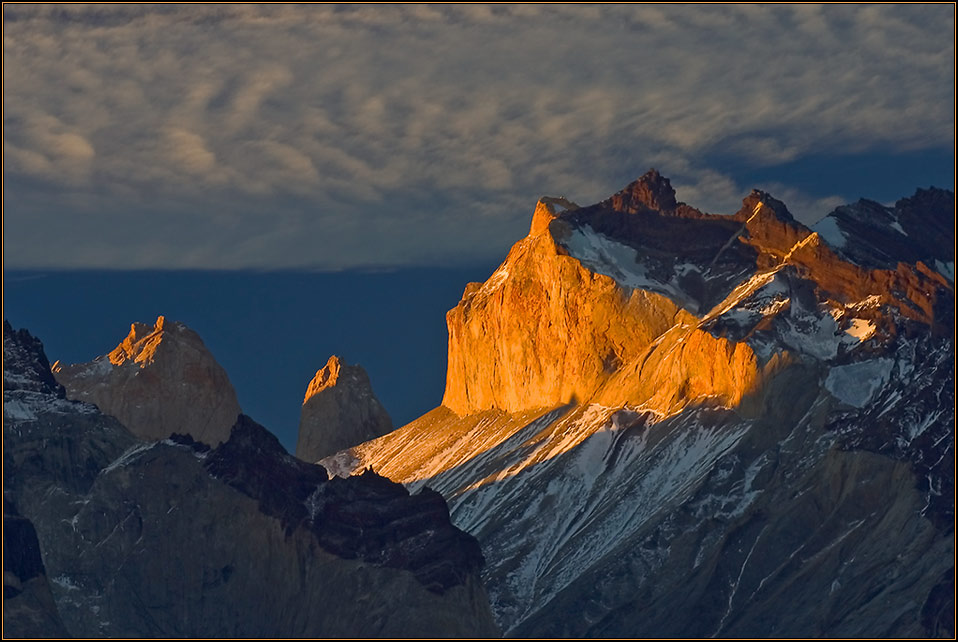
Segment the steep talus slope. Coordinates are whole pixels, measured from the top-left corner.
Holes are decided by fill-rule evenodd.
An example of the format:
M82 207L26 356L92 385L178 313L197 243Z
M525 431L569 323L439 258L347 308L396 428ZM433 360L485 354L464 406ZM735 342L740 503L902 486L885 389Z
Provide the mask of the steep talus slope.
M491 636L497 632L478 573L483 560L476 541L452 525L442 496L429 490L415 494L375 474L329 481L325 469L299 460L285 452L274 436L247 417L239 416L227 440L215 448L182 434L160 441L140 441L112 416L102 415L94 405L64 399L64 391L52 378L41 345L30 334L4 327L4 488L23 517L33 525L58 616L72 635L83 637L408 637ZM5 609L5 626L21 626L16 619L24 609ZM39 576L28 572L24 577L34 583Z
M587 208L545 197L536 207L531 230L485 284L471 284L449 315L449 368L443 407L388 435L323 460L338 475L369 467L414 489L426 483L449 499L454 522L478 538L488 561L483 575L500 625L510 635L549 636L901 636L948 635L953 625L954 490L954 289L939 248L915 231L910 253L899 258L891 234L856 233L840 209L825 219L870 250L843 253L828 237L793 220L784 204L755 190L733 216L708 215L677 201L668 181L653 171L607 200ZM944 228L954 239L953 194L926 189L899 206L902 229ZM863 257L892 256L881 264Z
M182 323L167 320L161 316L154 325L133 323L129 334L113 351L90 362L70 365L54 364L54 376L66 389L68 398L93 403L102 411L117 418L137 436L147 439L165 439L175 432L189 434L198 440L214 445L226 440L240 410L236 395L225 371L215 360L198 335Z
M334 354L316 374L307 387L301 412L296 451L296 456L305 461L313 462L344 449L376 438L393 430L392 420L374 393L367 373L361 366L347 364Z

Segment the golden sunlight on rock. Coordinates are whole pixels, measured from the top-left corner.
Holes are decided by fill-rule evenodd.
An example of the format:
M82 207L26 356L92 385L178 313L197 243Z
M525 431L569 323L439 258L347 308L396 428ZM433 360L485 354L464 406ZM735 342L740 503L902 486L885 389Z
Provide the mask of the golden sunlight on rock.
M65 387L69 398L94 403L104 412L113 415L135 434L146 439L163 439L174 433L188 434L197 440L214 446L227 439L240 411L236 394L224 369L218 364L197 333L180 323L168 321L160 315L155 324L133 323L129 333L113 351L88 363L66 365L56 364L53 373L58 382Z
M318 371L307 387L303 404L307 403L313 396L330 387L336 385L343 365L338 356L332 355L328 360L325 366Z
M632 383L619 385L605 391L602 397L620 404L670 399L670 407L681 399L715 395L729 402L738 400L755 379L755 360L747 346L730 346L724 339L705 338L705 333L679 330L696 325L699 319L662 294L620 286L612 277L593 272L556 243L553 233L563 234L565 222L553 220L552 208L541 201L536 206L532 234L515 245L506 260L484 285L467 288L461 303L447 314L449 341L447 384L443 404L460 415L494 408L514 412L575 401L583 403L591 399L623 369L634 375L641 370L641 390ZM662 389L663 363L684 363L690 348L703 351L702 373L673 374L664 381L676 383L677 391ZM691 333L691 340L671 360L658 340L674 328L671 337L679 332ZM655 396L641 392L645 387L659 388Z

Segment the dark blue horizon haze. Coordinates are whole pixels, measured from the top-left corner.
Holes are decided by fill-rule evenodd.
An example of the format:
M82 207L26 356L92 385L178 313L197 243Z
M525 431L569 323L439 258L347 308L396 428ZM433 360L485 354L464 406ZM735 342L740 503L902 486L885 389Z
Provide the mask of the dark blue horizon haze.
M127 335L131 321L153 322L159 314L183 322L197 331L218 362L225 368L235 388L243 411L271 430L291 453L295 448L300 409L307 383L332 353L366 368L376 393L399 427L439 404L444 390L446 358L445 312L456 305L467 282L487 279L495 264L457 268L422 268L370 273L147 271L6 271L4 277L4 315L15 328L24 327L42 340L49 360L67 363L83 362L110 351Z

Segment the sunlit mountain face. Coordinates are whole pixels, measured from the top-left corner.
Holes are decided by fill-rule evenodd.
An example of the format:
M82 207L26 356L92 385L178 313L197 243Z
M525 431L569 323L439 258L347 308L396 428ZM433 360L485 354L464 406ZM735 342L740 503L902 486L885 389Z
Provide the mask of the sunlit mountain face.
M954 197L950 191L920 190L889 208L867 200L837 209L811 229L794 220L784 203L763 192L751 192L733 216L709 215L678 201L669 181L653 170L610 198L585 208L565 199L540 199L529 231L486 282L467 285L460 304L448 313L449 364L443 405L393 433L323 460L328 470L344 476L370 467L413 488L433 487L448 497L454 522L478 537L488 557L484 575L500 627L514 636L659 636L847 634L857 630L916 636L947 631L948 608L938 597L952 577L954 460ZM892 617L875 596L914 590L910 604ZM895 575L873 572L876 567L902 569ZM676 610L699 614L694 619L674 617Z

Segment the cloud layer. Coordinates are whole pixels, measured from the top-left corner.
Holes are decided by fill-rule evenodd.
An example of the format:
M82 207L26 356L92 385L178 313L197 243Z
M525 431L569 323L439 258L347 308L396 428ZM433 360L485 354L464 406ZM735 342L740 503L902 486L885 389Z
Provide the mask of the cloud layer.
M523 232L539 194L566 195L581 203L598 201L653 165L674 179L680 199L711 211L733 211L748 188L718 158L771 166L808 156L951 147L954 143L954 12L951 6L656 6L652 5L382 6L7 6L4 10L4 67L5 263L7 267L317 268L330 269L458 262L496 258ZM796 191L783 178L776 191L805 218L821 217L840 197Z

